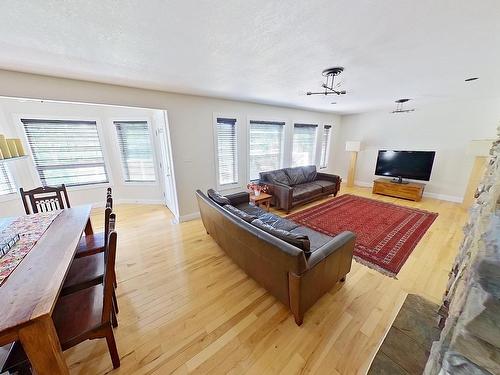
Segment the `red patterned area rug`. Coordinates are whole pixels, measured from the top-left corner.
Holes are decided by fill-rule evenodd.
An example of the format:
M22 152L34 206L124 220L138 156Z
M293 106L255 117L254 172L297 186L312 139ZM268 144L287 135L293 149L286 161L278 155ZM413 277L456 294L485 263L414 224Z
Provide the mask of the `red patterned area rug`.
M357 261L386 275L392 277L396 276L420 240L439 214L422 210L410 208L353 195L345 194L326 203L315 206L289 216L287 218L320 232L333 236L347 230L356 233L356 242L354 252L354 257Z

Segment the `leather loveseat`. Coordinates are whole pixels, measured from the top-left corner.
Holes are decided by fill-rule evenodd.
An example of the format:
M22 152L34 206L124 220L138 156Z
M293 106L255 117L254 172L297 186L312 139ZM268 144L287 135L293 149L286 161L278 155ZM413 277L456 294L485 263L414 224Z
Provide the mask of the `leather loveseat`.
M316 172L316 165L302 167L287 168L260 173L260 183L265 184L269 186L270 192L273 196L272 204L278 208L288 212L294 207L317 199L331 194L336 195L340 189L341 178L336 175Z
M249 193L239 193L224 197L212 190L208 192L209 197L198 190L196 194L203 223L208 233L237 265L258 282L292 311L297 325L302 325L304 313L322 296L329 291L339 281L343 281L350 270L355 239L354 233L343 232L334 237L328 236L268 212L249 203Z

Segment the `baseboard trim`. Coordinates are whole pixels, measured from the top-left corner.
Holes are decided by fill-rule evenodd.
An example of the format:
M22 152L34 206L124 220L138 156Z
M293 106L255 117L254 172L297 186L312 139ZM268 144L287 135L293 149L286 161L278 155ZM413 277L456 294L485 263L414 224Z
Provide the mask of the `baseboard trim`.
M159 199L114 199L113 202L115 204L132 204L153 205L161 205L165 206L165 204L163 200ZM100 202L96 202L92 203L92 206L97 208L98 207L104 207L106 202L102 201L98 201Z
M423 196L426 197L441 200L448 201L456 203L462 203L463 199L462 197L449 195L443 194L439 194L427 192L424 191L424 192Z
M458 203L462 203L463 199L463 197L455 196L444 194L440 194L429 192L425 192L424 190L423 196L429 198ZM355 185L361 187L366 187L370 188L374 185L373 184L372 182L359 181L355 181Z
M185 222L198 219L201 217L200 212L194 212L194 213L183 215L180 216L179 221L180 222Z

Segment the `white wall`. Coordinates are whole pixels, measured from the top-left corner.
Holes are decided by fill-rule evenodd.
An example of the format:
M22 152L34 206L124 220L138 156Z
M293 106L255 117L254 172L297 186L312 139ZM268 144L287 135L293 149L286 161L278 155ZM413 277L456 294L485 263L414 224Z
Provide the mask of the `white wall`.
M417 107L415 112L399 114L391 114L389 110L355 115L343 116L340 134L335 152L331 157L333 158L334 172L346 177L349 161L349 153L345 151L345 141L358 140L363 141L364 149L358 155L357 173L355 180L358 185L372 186L378 149L415 150L436 150L436 156L430 182L427 185L425 191L428 196L455 201L461 201L465 191L474 158L465 154L469 141L475 139L496 139L496 128L500 123L500 99L495 100L442 102L441 103Z
M330 113L323 113L243 102L130 88L118 86L20 73L0 70L0 95L16 97L33 98L130 106L161 109L167 110L168 114L179 208L181 219L193 217L198 210L194 194L196 189L205 190L216 185L214 145L213 140L213 114L233 114L246 121L250 118L260 118L283 119L290 126L294 122L310 122L333 125L332 131L333 139L337 136L340 117Z
M0 98L0 133L19 138L24 142L25 150L29 150L20 121L21 117L56 119L89 120L97 122L107 170L109 184L103 184L68 188L68 192L72 205L87 203L103 204L105 199L105 188L110 185L113 189L114 198L120 201L149 201L157 203L162 203L162 191L158 177L156 183L125 183L122 171L119 148L113 123L114 120L148 120L151 130L158 126L155 122L155 111L152 110L133 108L46 102L24 101ZM32 158L7 162L7 166L13 175L16 185L25 189L31 189L41 185ZM19 196L17 194L0 197L0 204L1 216L22 214L24 210Z

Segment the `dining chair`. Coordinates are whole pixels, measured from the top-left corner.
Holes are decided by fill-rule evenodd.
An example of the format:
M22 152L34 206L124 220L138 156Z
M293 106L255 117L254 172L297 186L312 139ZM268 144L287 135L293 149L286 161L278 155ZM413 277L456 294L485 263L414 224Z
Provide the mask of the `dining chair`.
M62 186L49 187L51 186L41 187L26 191L22 188L20 188L20 194L22 198L25 211L27 215L42 212L54 211L59 209L70 208L70 204L65 184L60 185Z
M54 309L52 317L63 351L75 346L84 341L105 337L114 369L120 367L120 359L116 345L111 321L113 306L112 296L114 289L113 283L116 258L116 252L117 234L114 229L115 218L111 217L110 222L111 230L105 253L107 256L103 284L99 284L59 298ZM11 353L2 371L7 371L28 361L21 345L17 345Z
M106 260L108 257L106 250L109 244L105 241L105 251L91 255L74 259L68 272L62 287L61 295L68 295L103 283L105 271L107 268ZM113 302L112 321L114 327L118 326L116 315L119 311L115 290L117 286L115 268L111 272L113 279L113 289L112 298ZM105 232L110 233L114 229L116 222L116 215L111 212L111 207L106 208L106 217Z
M86 235L81 238L76 251L75 258L80 258L93 255L104 251L109 234L108 225L109 227L109 217L112 211L113 204L113 200L112 196L108 192L107 196L105 209L104 216L104 230L105 231Z

